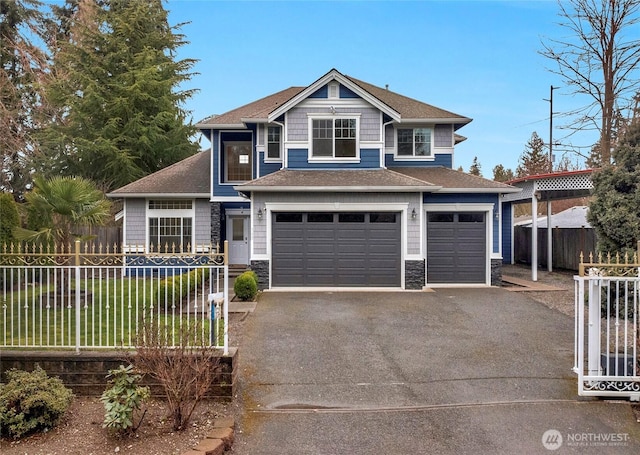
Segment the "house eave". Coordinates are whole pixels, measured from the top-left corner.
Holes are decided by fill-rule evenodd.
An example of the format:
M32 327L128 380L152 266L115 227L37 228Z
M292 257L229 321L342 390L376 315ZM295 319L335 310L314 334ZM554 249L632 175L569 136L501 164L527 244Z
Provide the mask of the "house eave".
M403 118L398 121L402 124L419 123L425 123L450 124L465 125L471 123L473 119L467 118Z
M195 127L200 130L223 129L246 129L246 123L235 123L233 124L196 124Z
M500 193L518 193L522 191L522 189L513 187L515 188L443 188L437 192L440 193Z
M173 199L194 198L201 199L199 198L208 199L211 197L210 193L107 193L106 196L110 198L117 199L140 198L148 198L155 197L153 198Z
M423 186L327 186L325 187L303 186L234 186L235 190L243 193L258 192L304 192L308 193L313 192L337 192L372 193L383 193L387 192L398 193L408 193L435 192L439 191L442 187L436 186L431 186L427 187Z

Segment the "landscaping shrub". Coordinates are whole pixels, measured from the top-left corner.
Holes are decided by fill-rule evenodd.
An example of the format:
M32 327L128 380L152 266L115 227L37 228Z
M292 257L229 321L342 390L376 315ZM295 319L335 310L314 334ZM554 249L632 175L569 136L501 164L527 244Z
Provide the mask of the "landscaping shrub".
M13 229L20 226L20 219L18 209L18 207L11 194L7 193L0 193L0 250L1 252L5 245L9 248L15 241L13 234Z
M135 424L135 413L140 410L143 402L150 397L149 387L145 387L138 385L143 376L133 372L133 366L127 366L121 365L118 369L109 370L107 377L111 385L102 395L100 399L105 408L105 415L103 427L108 428L117 432L128 433L135 432L142 422L145 412L138 420L138 425Z
M49 377L43 369L36 367L35 371L29 372L13 369L6 372L7 384L0 384L0 427L4 436L9 436L16 439L33 432L45 430L54 427L65 413L70 405L73 397L72 391L64 386L59 378Z
M215 348L201 337L202 329L201 321L196 321L191 324L181 326L178 343L174 344L173 335L169 327L157 321L147 320L137 338L135 354L131 356L130 360L137 370L151 377L160 384L164 391L173 430L180 431L185 429L195 408L205 397L211 386L213 380L218 373L219 355Z
M179 301L186 296L200 285L204 277L204 269L200 268L178 275L170 276L164 279L159 282L158 297L158 302L160 305L164 305L166 301L169 306Z
M238 276L235 281L234 285L234 289L235 295L243 301L248 301L254 299L256 295L258 290L257 279L255 272L251 271L247 271Z

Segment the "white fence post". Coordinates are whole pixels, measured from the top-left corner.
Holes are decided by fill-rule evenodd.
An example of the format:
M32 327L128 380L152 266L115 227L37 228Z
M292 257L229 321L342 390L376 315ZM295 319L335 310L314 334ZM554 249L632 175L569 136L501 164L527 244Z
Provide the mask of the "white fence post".
M603 279L589 279L589 295L588 340L588 374L592 376L601 375L601 351L600 340L601 318L601 292Z
M80 240L75 240L75 256L74 260L75 278L75 328L76 332L75 341L75 345L76 353L80 354L81 334L81 281L80 258ZM70 288L68 292L72 292Z

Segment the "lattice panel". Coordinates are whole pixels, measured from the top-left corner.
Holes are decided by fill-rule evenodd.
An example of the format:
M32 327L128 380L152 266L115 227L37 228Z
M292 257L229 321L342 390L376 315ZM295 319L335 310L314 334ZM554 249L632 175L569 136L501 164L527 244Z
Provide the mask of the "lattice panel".
M572 174L574 175L569 175L550 178L545 178L537 181L537 188L542 191L553 190L589 190L593 188L590 174Z

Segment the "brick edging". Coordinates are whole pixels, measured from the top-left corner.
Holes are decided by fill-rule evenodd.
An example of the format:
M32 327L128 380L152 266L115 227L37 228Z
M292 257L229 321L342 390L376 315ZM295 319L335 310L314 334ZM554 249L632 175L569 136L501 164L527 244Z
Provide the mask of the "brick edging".
M235 426L235 422L232 417L228 417L214 420L213 429L208 432L204 439L191 449L180 455L221 455L226 451L230 449L234 441Z

